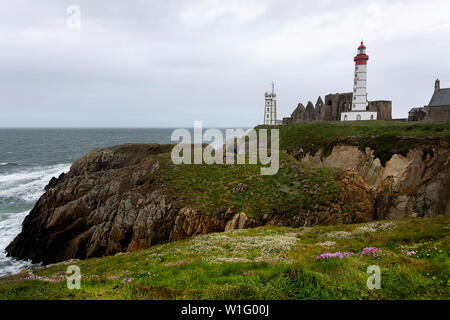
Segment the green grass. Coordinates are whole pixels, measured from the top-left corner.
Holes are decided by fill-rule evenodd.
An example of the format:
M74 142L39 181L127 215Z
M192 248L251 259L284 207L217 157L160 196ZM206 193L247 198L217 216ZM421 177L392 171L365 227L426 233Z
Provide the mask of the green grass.
M345 144L356 145L362 149L367 146L376 151L376 156L380 157L383 164L393 153L397 152L402 154L406 152L412 147L418 144L423 144L426 138L437 138L450 139L450 123L429 123L425 124L419 123L412 124L409 122L387 121L357 121L345 123L335 123L325 122L296 124L279 126L260 126L256 128L275 128L280 130L280 149L296 154L301 147L306 152L316 153L321 150L321 156L326 157L331 151L334 145L345 141ZM411 139L406 143L401 137L417 138L421 141L415 141Z
M5 299L448 299L450 286L449 240L450 217L421 218L392 221L380 221L362 224L350 225L306 227L300 229L267 227L204 235L185 240L157 246L148 249L120 255L74 262L82 270L81 290L68 290L65 281L55 283L39 280L25 280L26 273L0 278L0 298ZM378 265L381 271L381 289L369 290L365 284L369 275L365 272L370 265ZM60 264L34 271L35 275L51 279L63 276L68 265ZM343 259L316 260L316 256L323 252L352 251L357 255ZM358 254L365 247L380 247L385 255L378 258L362 257ZM121 281L126 277L134 280L123 285ZM413 250L418 252L410 257L405 253Z
M25 280L30 271L0 279L0 299L448 299L450 288L449 239L450 217L408 219L390 222L380 221L356 225L320 226L299 229L266 227L206 235L121 255L74 262L80 267L82 274L81 290L68 290L65 281L49 282L64 276L67 265L61 264L34 271L41 280ZM336 201L339 197L338 172L328 168L308 169L287 153L281 152L279 173L272 176L261 176L260 165L173 165L168 154L155 155L155 161L159 162L160 170L142 179L141 190L149 192L163 185L173 205L188 206L203 214L225 213L231 206L237 212L244 212L250 217L258 218L266 214L289 216L303 209ZM295 155L300 147L306 152L320 152L323 157L328 156L334 145L345 142L361 148L370 147L383 163L395 152L404 154L417 143L426 143L436 137L450 139L450 124L415 124L387 121L363 122L298 124L277 127L280 131L280 149ZM369 290L366 285L368 275L365 270L371 265L378 265L381 270L381 290ZM341 260L316 261L316 257L323 252L351 251L357 254ZM377 259L358 255L364 247L379 247L386 254ZM139 162L138 151L146 154L147 147L131 145L121 148L133 148L135 161ZM241 191L235 193L234 188L243 183L247 186ZM433 152L430 147L424 151L424 157ZM402 136L414 137L407 144ZM121 283L124 278L133 278L131 282ZM418 251L409 257L406 251Z
M265 214L280 215L288 215L317 204L324 205L336 200L339 196L338 173L328 168L312 169L303 168L296 159L285 153L280 153L280 168L277 174L264 176L260 174L261 165L222 165L218 164L212 165L201 164L183 165L174 166L168 156L160 158L161 168L158 178L160 182L168 187L169 196L174 203L190 207L203 214L224 213L230 208L234 208L238 212L244 212L250 217L261 217ZM240 184L246 184L244 190L238 192L234 189Z
M261 165L229 165L185 164L174 166L168 154L155 155L154 158L159 161L160 169L154 174L150 174L153 161L149 163L148 176L142 178L142 192L151 192L163 186L171 202L182 207L188 206L202 214L223 214L230 208L234 208L236 212L244 212L250 217L258 218L267 214L288 216L303 209L309 209L315 206L325 206L339 199L338 172L328 168L312 169L304 168L295 158L300 147L306 152L315 153L320 150L323 157L327 157L338 143L358 146L362 151L367 147L372 148L376 157L380 158L382 165L395 153L406 155L411 146L428 144L427 139L406 141L400 136L425 137L439 137L447 139L450 137L450 123L436 124L412 124L404 122L386 121L362 121L349 123L323 123L297 124L273 127L280 130L280 149L289 151L280 153L280 168L277 174L272 176L264 176L260 174ZM147 154L148 148L141 145L126 145L119 148L129 158L132 154L135 162L140 162L139 154ZM169 152L172 146L153 146L154 152ZM244 183L244 189L238 192L233 189ZM425 150L423 156L433 152L431 148ZM124 183L123 188L127 191L128 185ZM258 128L272 128L267 126Z

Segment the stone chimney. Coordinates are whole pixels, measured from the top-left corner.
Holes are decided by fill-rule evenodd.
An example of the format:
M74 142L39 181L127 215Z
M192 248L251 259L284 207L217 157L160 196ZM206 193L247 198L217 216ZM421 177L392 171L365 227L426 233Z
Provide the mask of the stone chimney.
M439 91L440 89L440 81L438 78L435 82L435 93Z

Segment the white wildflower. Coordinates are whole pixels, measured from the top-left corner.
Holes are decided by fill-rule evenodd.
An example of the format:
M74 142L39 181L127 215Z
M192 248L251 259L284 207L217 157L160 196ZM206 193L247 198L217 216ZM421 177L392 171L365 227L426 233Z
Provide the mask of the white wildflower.
M337 243L333 241L327 241L325 242L317 243L318 246L328 247L328 248L332 247Z

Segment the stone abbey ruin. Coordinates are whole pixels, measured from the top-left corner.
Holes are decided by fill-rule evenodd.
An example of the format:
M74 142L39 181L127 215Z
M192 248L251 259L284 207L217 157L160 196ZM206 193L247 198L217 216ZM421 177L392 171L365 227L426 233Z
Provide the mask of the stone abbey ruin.
M341 121L341 112L348 112L352 110L353 93L338 93L334 94L329 94L325 96L325 101L323 101L321 97L318 98L315 106L310 100L305 108L302 103L299 103L295 110L292 113L290 117L283 118L283 124L288 124L304 122L319 121ZM377 120L392 120L392 101L382 100L378 100L376 101L369 101L368 104L367 111L372 111L377 112Z

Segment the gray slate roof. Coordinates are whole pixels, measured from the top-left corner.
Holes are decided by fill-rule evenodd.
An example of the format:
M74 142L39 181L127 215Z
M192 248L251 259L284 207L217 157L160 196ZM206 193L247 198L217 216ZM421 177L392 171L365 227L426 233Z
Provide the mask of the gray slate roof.
M441 89L438 91L434 93L428 106L432 107L433 106L450 106L450 88L445 88L447 89Z

